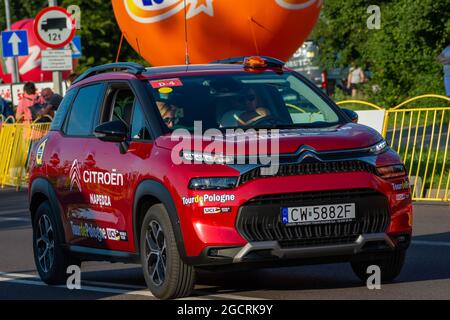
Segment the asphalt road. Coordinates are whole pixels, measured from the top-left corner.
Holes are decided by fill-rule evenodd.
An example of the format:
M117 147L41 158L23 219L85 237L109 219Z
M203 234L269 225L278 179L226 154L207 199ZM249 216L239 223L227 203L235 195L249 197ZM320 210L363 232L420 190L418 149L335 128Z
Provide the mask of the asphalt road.
M266 269L262 270L224 273L198 273L197 283L192 298L213 300L220 299L235 299L239 300L256 299L397 299L450 299L450 204L415 204L415 233L403 272L395 283L382 285L381 290L369 290L359 282L352 272L349 264L343 263L339 264ZM70 290L65 287L50 287L41 282L37 276L33 260L31 240L32 234L27 208L27 198L24 192L17 193L11 190L0 190L0 299L155 299L146 289L140 266L92 262L82 264L82 290Z

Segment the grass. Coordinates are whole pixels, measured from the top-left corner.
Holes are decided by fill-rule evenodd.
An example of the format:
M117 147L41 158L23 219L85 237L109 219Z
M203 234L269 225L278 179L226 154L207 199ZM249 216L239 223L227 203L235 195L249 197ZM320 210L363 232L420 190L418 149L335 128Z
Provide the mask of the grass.
M408 173L411 172L410 176L420 176L425 184L423 189L426 193L421 195L426 197L428 189L436 189L445 190L447 186L447 182L450 175L450 147L446 155L444 150L431 150L427 148L424 148L420 156L420 144L414 150L414 160L413 157L413 150L409 150L405 157L404 150L400 152L400 156L405 159L405 163ZM428 168L426 167L428 162Z

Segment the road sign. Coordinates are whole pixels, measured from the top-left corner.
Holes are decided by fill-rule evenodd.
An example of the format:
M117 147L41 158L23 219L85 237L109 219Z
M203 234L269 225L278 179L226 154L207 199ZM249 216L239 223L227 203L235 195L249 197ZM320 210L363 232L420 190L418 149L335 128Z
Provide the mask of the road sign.
M41 67L42 71L55 71L72 70L73 67L72 62L72 50L43 50L41 53Z
M75 35L76 29L75 19L63 8L54 6L53 7L49 7L41 11L36 17L34 23L34 31L39 41L43 44L51 48L59 48L69 44Z
M82 56L81 37L79 36L75 36L71 42L69 42L71 43L64 48L69 49L72 51L72 58L81 58Z
M23 30L13 30L11 31L5 31L1 33L2 37L2 54L4 58L18 56L29 56L28 39L27 31Z

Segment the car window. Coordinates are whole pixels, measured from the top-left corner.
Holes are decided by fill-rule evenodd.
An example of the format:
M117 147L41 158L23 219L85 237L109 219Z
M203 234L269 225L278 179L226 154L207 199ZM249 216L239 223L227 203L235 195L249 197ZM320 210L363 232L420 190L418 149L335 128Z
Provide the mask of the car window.
M55 115L51 125L51 130L59 130L62 126L62 124L69 108L71 104L76 93L76 90L71 90L66 93L66 94L64 98L61 102L59 106L57 111L55 111Z
M134 107L133 115L131 125L131 138L135 140L150 140L150 136L149 132L140 103L137 101Z
M85 87L82 87L79 91L72 106L66 129L66 135L87 136L92 134L92 123L96 113L98 102L103 90L103 84L96 84Z
M201 121L203 130L214 128L240 128L244 127L259 128L275 128L280 127L304 128L327 127L337 125L341 120L337 110L301 78L290 72L279 73L271 72L260 74L244 73L181 77L169 80L150 81L150 87L162 118L169 129L185 128L193 131L194 121Z
M113 105L111 117L111 121L121 120L130 126L132 112L135 99L135 97L131 89L118 89L114 94L113 101Z
M131 125L131 118L134 104L136 99L134 93L130 88L121 86L122 87L112 87L107 95L105 107L102 118L101 123L112 121L122 121L129 126Z

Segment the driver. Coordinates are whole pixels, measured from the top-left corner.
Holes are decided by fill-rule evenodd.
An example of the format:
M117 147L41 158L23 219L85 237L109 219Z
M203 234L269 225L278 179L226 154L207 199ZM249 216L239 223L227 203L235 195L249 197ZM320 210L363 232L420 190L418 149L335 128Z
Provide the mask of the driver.
M243 96L237 97L233 99L232 103L233 105L230 111L226 112L222 117L219 123L223 127L243 126L247 126L252 124L261 119L270 115L270 111L266 108L259 106L261 105L260 100L253 88L248 88L245 92Z

